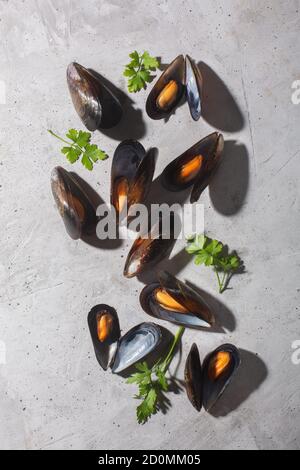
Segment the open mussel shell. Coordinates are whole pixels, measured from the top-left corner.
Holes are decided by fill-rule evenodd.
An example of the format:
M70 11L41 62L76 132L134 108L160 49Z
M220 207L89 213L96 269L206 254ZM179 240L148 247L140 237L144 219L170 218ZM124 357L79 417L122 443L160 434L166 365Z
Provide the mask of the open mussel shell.
M205 358L202 369L202 392L203 406L207 411L212 408L212 407L223 393L240 364L240 355L238 350L233 344L224 344L216 349Z
M190 201L192 203L198 200L202 192L208 184L220 160L222 152L224 146L224 142L222 134L214 132L198 142L170 163L164 170L162 174L162 182L166 189L173 191L181 191L193 185Z
M202 373L200 357L197 345L193 343L187 358L185 366L184 375L186 390L187 395L190 401L197 411L200 411L202 406Z
M151 229L147 234L139 235L134 242L130 250L126 260L123 275L128 278L131 278L141 273L141 272L157 263L163 259L169 251L174 242L174 214L171 213L168 219L159 220Z
M211 353L207 355L201 368L199 352L197 346L193 344L186 361L185 368L185 379L187 395L193 406L199 411L203 405L206 411L210 410L223 393L240 364L240 355L238 350L233 344L223 344Z
M127 204L127 211L134 204L142 203L145 199L150 188L155 168L155 160L154 149L150 149L147 153L141 144L134 140L125 140L119 144L115 151L112 163L111 174L111 203L114 207L118 216L125 210L125 204Z
M53 195L60 214L65 225L67 231L71 238L78 239L83 235L92 233L93 230L96 224L96 216L95 209L81 186L70 173L61 167L57 167L52 171L51 178L51 186Z
M187 100L192 118L196 121L200 119L201 113L201 106L202 84L203 84L202 77L200 71L194 61L187 55L185 61L185 78L186 92Z
M160 119L165 117L171 113L178 104L185 91L190 111L192 118L196 121L200 118L201 112L202 77L199 69L194 61L188 56L179 55L167 68L162 74L154 86L149 95L146 104L146 111L150 118L155 119Z
M122 116L122 108L120 103L116 96L112 93L102 81L100 76L77 63L73 62L67 67L67 81L74 107L83 123L91 132L101 128L106 129L113 127L119 122Z
M159 282L150 284L144 287L140 295L140 302L142 307L145 312L154 317L180 325L197 329L210 328L215 322L214 316L210 308L198 293L166 271L159 272Z
M183 55L179 55L167 68L162 74L152 89L146 101L146 111L150 118L155 119L160 119L169 115L179 102L184 93L185 87L184 83L185 77L185 61Z
M113 361L117 350L118 342L120 335L120 328L117 313L112 307L104 304L99 304L92 308L88 315L88 323L92 339L96 357L99 363L104 370L107 370Z
M162 332L160 327L153 323L142 323L132 328L120 339L114 362L112 368L112 373L119 373L136 363L142 360L157 348L162 338Z

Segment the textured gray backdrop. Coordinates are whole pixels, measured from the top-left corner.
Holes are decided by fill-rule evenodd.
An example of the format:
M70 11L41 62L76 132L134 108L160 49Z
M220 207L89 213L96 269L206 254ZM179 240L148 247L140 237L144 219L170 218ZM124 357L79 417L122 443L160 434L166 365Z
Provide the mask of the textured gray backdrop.
M136 448L196 449L203 448L299 448L299 401L300 367L291 363L292 341L299 339L299 127L300 105L291 104L292 82L300 78L299 31L299 1L253 1L247 6L243 1L120 1L0 0L0 81L6 85L6 104L0 104L0 208L1 212L0 283L0 339L6 346L6 364L0 364L1 448L53 449ZM82 128L70 100L65 79L66 65L73 60L95 69L125 92L127 87L121 72L128 55L135 48L149 51L167 63L180 53L187 53L200 62L205 81L206 107L203 120L193 123L186 105L179 108L167 123L150 121L143 110L147 91L130 97L124 124L110 135L94 134L94 140L112 155L119 140L126 137L138 138L146 147L158 146L157 176L169 161L202 137L216 129L223 131L226 141L225 158L214 181L201 198L205 206L205 226L207 231L237 249L245 262L247 273L232 278L231 289L221 296L217 294L214 276L211 270L195 266L182 251L183 242L177 244L167 265L179 278L191 281L209 293L211 302L224 325L224 332L214 333L187 331L184 336L182 358L177 377L183 378L183 363L191 343L196 340L202 357L223 342L232 342L242 349L243 368L213 414L197 414L182 393L170 396L172 404L166 415L159 413L145 426L139 426L135 419L134 386L125 385L124 379L101 371L93 353L86 320L89 309L98 302L107 302L117 307L123 331L146 319L137 299L143 284L122 278L123 263L130 244L126 242L112 250L98 249L68 238L54 205L50 189L50 171L59 163L80 173L108 202L111 159L100 163L91 174L78 164L72 168L59 152L60 143L46 133L48 127L61 133L71 127Z

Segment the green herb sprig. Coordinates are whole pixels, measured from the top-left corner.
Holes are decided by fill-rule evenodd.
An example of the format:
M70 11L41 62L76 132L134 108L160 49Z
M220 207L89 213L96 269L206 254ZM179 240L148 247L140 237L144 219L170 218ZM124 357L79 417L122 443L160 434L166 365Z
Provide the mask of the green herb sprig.
M143 401L138 406L136 411L138 423L143 424L147 422L150 417L158 411L159 398L163 393L168 391L169 385L166 375L167 372L174 355L176 346L183 334L185 329L184 327L180 327L176 333L170 349L165 359L158 361L153 367L149 368L146 362L139 363L135 366L138 372L134 373L127 379L127 383L131 384L136 383L138 386L138 394L134 397Z
M132 59L125 67L123 75L128 78L128 91L131 93L135 93L146 87L147 83L151 82L153 77L152 73L159 67L159 62L157 58L151 57L149 53L145 51L141 54L135 51L128 55Z
M66 138L71 139L68 141L54 133L52 130L48 130L49 133L67 145L67 146L62 147L61 151L66 157L68 161L72 164L76 162L81 155L81 162L85 168L91 171L93 168L93 164L100 160L104 160L108 158L108 155L95 144L90 144L91 137L91 133L79 130L71 129L66 133Z
M235 272L242 267L242 263L236 252L227 253L224 244L217 240L207 237L203 234L198 234L187 239L188 246L186 247L186 251L190 254L194 256L194 264L199 265L203 264L206 266L212 266L217 278L219 289L219 293L223 293L227 287L230 279Z

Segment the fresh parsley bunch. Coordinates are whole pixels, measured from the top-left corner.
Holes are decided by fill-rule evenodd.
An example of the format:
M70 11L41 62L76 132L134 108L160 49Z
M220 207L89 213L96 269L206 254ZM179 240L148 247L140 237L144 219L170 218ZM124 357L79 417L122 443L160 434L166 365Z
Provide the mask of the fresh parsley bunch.
M168 381L166 377L166 373L173 358L176 346L180 339L184 331L184 327L180 327L177 331L168 354L164 360L160 360L151 368L149 368L146 362L136 364L137 372L133 374L127 379L127 383L131 384L136 383L138 386L138 394L134 397L142 400L136 411L137 413L137 419L140 424L146 423L149 418L158 411L158 404L160 396L163 392L167 392L169 387Z
M224 292L232 275L240 268L243 266L240 259L235 252L230 253L226 253L225 246L219 241L215 239L211 239L203 234L198 234L187 239L188 246L186 247L186 251L194 256L194 261L196 265L204 264L206 266L212 266L216 274L220 293Z
M153 76L152 73L154 71L159 67L159 62L156 57L151 57L149 53L145 51L141 54L135 51L128 55L132 59L125 67L123 75L128 78L128 91L131 93L135 93L146 87L146 83L151 82Z
M93 164L100 160L104 160L108 158L108 155L95 144L90 144L91 137L91 133L79 130L71 129L66 133L66 138L71 139L68 141L54 133L52 130L48 130L49 133L67 145L62 148L61 151L66 157L69 162L73 164L78 160L81 155L81 162L90 172L93 168Z

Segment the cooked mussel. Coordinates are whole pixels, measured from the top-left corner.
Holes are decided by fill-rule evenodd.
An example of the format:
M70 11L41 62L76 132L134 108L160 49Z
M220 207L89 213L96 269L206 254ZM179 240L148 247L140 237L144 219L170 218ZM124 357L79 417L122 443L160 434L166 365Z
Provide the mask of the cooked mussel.
M160 119L168 115L175 107L179 102L184 92L185 87L184 84L184 65L185 63L183 55L179 55L167 68L160 77L149 94L146 104L146 113L153 119Z
M83 235L91 234L96 224L96 214L93 206L87 195L76 179L67 171L61 167L57 167L52 171L51 178L51 186L53 195L60 214L65 225L67 231L71 238L78 239Z
M88 130L93 131L97 129L108 129L118 124L122 116L122 108L120 102L110 89L103 83L102 77L91 70L84 67L77 63L73 62L67 67L67 81L72 100L75 108L81 120Z
M160 343L162 336L161 328L157 325L153 323L142 323L129 330L120 340L112 368L112 373L119 373L143 359L155 349Z
M240 364L240 355L238 350L233 344L226 344L222 345L206 356L203 363L202 370L198 349L194 343L187 358L185 369L185 378L187 395L194 407L200 412L202 405L208 412L220 397L229 383Z
M159 282L150 284L144 287L140 295L140 302L142 307L145 312L154 317L187 327L198 328L210 328L215 322L214 316L210 308L198 293L166 271L161 271L158 276Z
M228 344L224 344L216 349L205 358L203 365L203 405L206 410L209 410L223 393L240 364L240 355L238 350L234 345Z
M168 219L161 220L155 224L147 234L138 236L134 242L130 250L126 260L123 275L128 278L131 278L139 274L146 269L162 260L169 251L175 241L174 236L174 215L171 213Z
M112 307L104 304L100 304L93 307L88 315L88 323L92 339L97 360L103 369L106 370L113 362L117 349L118 342L120 335L120 328L117 313Z
M183 190L193 185L190 199L191 203L197 201L201 194L208 184L221 158L222 151L224 146L224 142L222 134L214 132L201 140L195 144L174 160L165 168L162 174L162 182L166 189L173 191Z
M150 118L155 119L160 119L170 114L177 105L186 91L187 100L193 120L198 120L201 114L201 101L202 79L201 74L197 66L189 56L178 55L162 74L154 86L149 95L146 104L146 111Z
M145 200L151 184L155 167L155 162L154 149L150 149L147 153L141 144L134 140L125 140L119 144L115 151L112 163L111 174L111 203L114 207L118 216L122 215L126 215L132 205L141 203ZM125 209L127 205L127 212Z
M162 338L162 331L158 324L150 323L143 323L136 326L129 330L124 336L120 337L120 328L118 316L116 310L110 306L105 304L100 304L93 307L88 315L88 324L97 360L103 369L106 370L111 366L112 372L117 373L121 372L135 363L143 359L151 353L159 344Z

